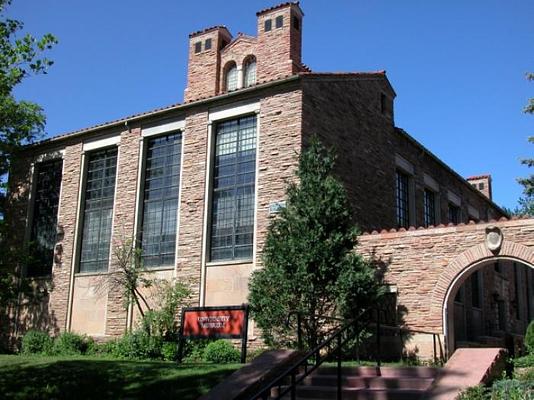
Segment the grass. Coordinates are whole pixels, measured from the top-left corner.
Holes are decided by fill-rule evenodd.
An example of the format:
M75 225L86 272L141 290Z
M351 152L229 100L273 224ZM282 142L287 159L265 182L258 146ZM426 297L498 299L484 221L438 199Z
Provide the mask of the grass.
M16 355L0 355L0 397L7 399L146 399L179 399L183 400L196 399L241 366L237 364L217 365L211 364L181 364L159 361L132 361L83 356L75 357L24 356Z

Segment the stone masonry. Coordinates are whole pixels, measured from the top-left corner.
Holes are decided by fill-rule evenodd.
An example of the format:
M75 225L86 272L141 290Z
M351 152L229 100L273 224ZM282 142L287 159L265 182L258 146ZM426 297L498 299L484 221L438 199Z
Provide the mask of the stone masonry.
M30 229L32 180L30 164L44 157L63 158L63 174L58 216L58 234L52 275L35 279L35 285L50 288L41 308L31 311L22 299L11 313L10 335L20 335L32 325L20 321L32 312L50 316L47 328L54 332L70 330L105 338L121 335L138 317L123 308L122 291L108 285L117 265L111 254L108 271L99 273L79 273L82 208L79 203L85 188L85 162L88 151L118 145L118 158L111 242L112 248L126 239L137 237L141 229L143 185L144 147L149 137L180 131L183 143L181 165L175 264L148 272L166 279L177 278L187 283L193 292L191 300L192 305L236 305L247 301L249 275L261 265L261 254L270 220L276 217L270 207L283 204L287 183L295 178L298 155L314 135L337 152L336 173L345 186L354 210L354 222L367 231L396 227L395 173L400 166L410 169L413 226L423 225L423 193L430 185L437 195L437 228L388 231L362 236L359 250L387 262L387 281L398 288L398 302L408 308L407 326L443 331L441 312L444 294L457 272L455 258L472 248L478 249L484 240L484 225L440 226L449 223L448 208L452 198L461 211L461 222L467 222L470 213L476 213L481 221L505 216L501 209L394 123L394 91L384 71L345 73L315 73L301 63L302 13L298 3L289 2L257 13L257 36L238 34L234 39L226 27L216 26L192 33L189 38L189 64L184 102L56 137L29 147L10 176L13 207L7 219L20 231ZM243 116L255 116L257 123L253 256L248 259L210 262L208 257L214 139L217 123ZM529 263L532 243L532 220L498 222L505 236L503 251L516 244L522 249L513 255ZM226 66L235 63L242 79L244 63L253 58L257 61L256 83L247 88L240 81L236 90L226 91L224 86ZM477 256L490 257L481 249ZM271 29L265 29L268 19Z

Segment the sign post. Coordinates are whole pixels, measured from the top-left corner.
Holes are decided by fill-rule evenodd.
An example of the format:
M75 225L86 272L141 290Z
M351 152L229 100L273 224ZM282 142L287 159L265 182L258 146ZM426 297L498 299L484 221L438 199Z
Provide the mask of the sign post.
M239 306L232 306L192 307L184 308L182 312L178 354L180 362L183 355L183 349L185 338L195 339L212 338L242 339L241 354L241 363L245 363L246 359L247 345L249 308L247 304Z

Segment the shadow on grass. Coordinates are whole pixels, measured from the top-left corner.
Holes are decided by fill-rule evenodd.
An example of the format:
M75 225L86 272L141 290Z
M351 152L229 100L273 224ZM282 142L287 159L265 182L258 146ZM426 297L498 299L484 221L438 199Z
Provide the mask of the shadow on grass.
M185 364L179 365L171 363L92 359L61 359L55 360L43 357L41 360L34 358L6 364L0 359L0 397L10 399L149 399L196 399L237 369L239 365Z

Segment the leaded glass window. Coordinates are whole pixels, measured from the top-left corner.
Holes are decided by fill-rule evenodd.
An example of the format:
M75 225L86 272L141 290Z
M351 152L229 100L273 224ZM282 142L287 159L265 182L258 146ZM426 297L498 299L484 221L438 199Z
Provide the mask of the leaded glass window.
M409 223L409 176L399 171L396 171L396 209L397 225L400 227L408 227Z
M56 243L57 227L57 219L62 173L62 159L37 164L34 175L36 179L30 242L30 252L31 256L28 265L27 276L45 276L51 274L52 270L54 249Z
M229 91L237 89L238 77L238 72L235 63L232 64L232 65L227 68L225 80L226 90Z
M97 272L107 270L109 261L110 244L115 186L117 157L117 148L112 148L93 152L88 155L88 161L83 212L83 226L79 272Z
M256 137L256 116L249 116L221 123L216 126L215 155L213 177L213 190L211 216L211 232L210 261L242 259L248 259L252 258L253 244L255 193Z
M425 226L434 225L436 224L436 214L435 193L428 189L424 189L424 222Z
M247 87L255 84L256 82L256 61L254 58L250 58L245 64L244 82L244 86Z
M142 239L142 253L143 265L149 268L174 265L176 242L177 217L180 175L181 153L181 134L179 132L148 140L144 187Z

